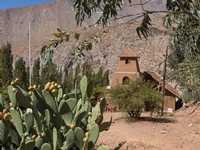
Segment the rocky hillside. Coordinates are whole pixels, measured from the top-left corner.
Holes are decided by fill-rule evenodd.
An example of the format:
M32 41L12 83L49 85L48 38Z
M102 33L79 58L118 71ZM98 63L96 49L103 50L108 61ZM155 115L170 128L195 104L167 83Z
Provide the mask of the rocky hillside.
M98 68L103 65L106 69L110 70L111 74L116 70L119 60L118 56L124 49L130 48L140 57L139 61L140 67L141 72L146 71L154 71L163 70L163 65L159 65L164 61L164 57L169 37L166 34L166 30L162 26L162 19L158 18L159 19L154 19L152 23L153 27L151 28L152 36L149 37L149 39L140 39L136 32L136 28L140 22L133 24L123 24L109 28L96 31L90 32L86 34L87 36L105 31L107 33L101 36L101 41L94 46L92 50L87 52L86 57L75 59L68 56L69 52L73 52L77 43L73 42L63 44L59 46L55 53L54 61L61 65L61 66L66 65L66 67L75 67L77 63L83 61L87 60L91 60L96 68Z
M98 34L107 31L101 38L100 42L95 45L92 50L87 53L85 58L74 58L70 57L69 53L74 51L78 43L72 39L67 43L61 44L55 52L54 55L54 62L64 69L76 66L77 62L82 62L87 59L92 61L96 69L100 66L104 66L106 70L110 70L111 75L116 70L118 62L118 56L120 52L127 48L131 48L136 53L140 56L140 60L139 60L141 71L150 70L156 70L158 69L157 65L164 60L163 53L164 55L168 39L165 30L162 26L162 20L159 14L154 14L154 17L151 30L152 35L148 40L144 39L140 40L135 31L140 22L133 21L128 23L123 23L134 18L134 16L127 18L114 20L110 23L116 25L109 28L102 28L96 29L87 27L94 23L99 14L95 14L92 18L86 20L81 27L77 27L74 19L75 13L73 10L72 0L57 0L53 2L41 5L35 6L4 10L0 11L0 38L1 44L5 44L8 40L12 45L12 49L15 61L18 57L22 57L28 60L29 52L28 54L29 34L28 30L30 22L31 48L32 63L39 55L39 53L43 45L48 43L50 38L52 38L51 34L58 28L68 32L75 31L79 31L84 28L88 29L81 31L81 37L80 41L83 40L93 34ZM144 6L147 10L165 10L164 0L151 0L149 4ZM134 13L141 13L141 8L137 5L130 6L125 6L123 11L119 15ZM138 4L140 0L136 0L132 3Z

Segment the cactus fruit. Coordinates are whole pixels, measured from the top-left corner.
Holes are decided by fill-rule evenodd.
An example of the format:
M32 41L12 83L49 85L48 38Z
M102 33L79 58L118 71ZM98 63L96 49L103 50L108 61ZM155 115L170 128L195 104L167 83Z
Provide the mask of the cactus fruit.
M89 131L88 133L87 131L85 134L85 137L89 137L90 135Z
M61 86L54 82L48 82L43 90L36 85L29 86L28 91L24 90L21 86L18 85L20 79L15 79L9 87L8 85L8 94L11 102L9 105L4 98L0 95L0 147L7 149L17 149L30 150L34 149L49 150L62 150L69 149L90 150L94 149L95 144L99 136L99 133L103 131L108 130L112 121L112 117L110 120L103 122L103 112L107 101L103 98L93 109L88 99L92 96L93 86L92 80L89 84L85 76L80 80L81 97L78 97L76 87L75 89L75 93L64 94ZM98 150L107 150L105 146L101 146Z
M67 94L63 94L62 98L66 100L67 98Z
M36 139L36 135L32 135L31 139L32 137L32 140L35 140Z
M71 124L70 127L72 130L75 130L76 126L75 124Z
M12 88L12 90L15 94L17 92L17 88Z
M18 84L20 81L19 77L18 79L17 77L14 82Z
M13 107L12 103L9 103L9 107L12 108Z
M15 84L14 80L13 82L12 80L11 85L14 86Z
M37 85L33 85L33 89L36 90L37 90Z
M33 86L29 86L28 89L30 91L34 91L34 90Z
M11 115L7 113L5 113L4 116L3 116L5 121L7 121L11 120Z
M88 142L88 137L84 137L83 141L84 143Z
M92 112L88 112L88 115L91 116L92 116Z
M7 109L3 109L3 113L4 115L9 112L8 111Z

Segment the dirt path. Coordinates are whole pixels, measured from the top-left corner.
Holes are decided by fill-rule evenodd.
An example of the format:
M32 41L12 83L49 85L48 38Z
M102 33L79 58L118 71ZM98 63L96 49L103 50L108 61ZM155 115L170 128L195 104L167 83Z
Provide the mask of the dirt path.
M127 141L119 150L142 150L140 149L149 150L175 150L179 149L184 150L200 150L200 112L199 108L193 114L187 115L194 109L190 107L190 110L186 110L180 111L169 117L174 122L168 122L164 121L160 122L142 121L131 122L126 119L120 112L106 112L104 115L105 120L109 119L112 115L114 122L112 124L110 129L101 133L98 141L97 145L106 144L110 149L114 149L120 142ZM147 115L146 113L141 115Z

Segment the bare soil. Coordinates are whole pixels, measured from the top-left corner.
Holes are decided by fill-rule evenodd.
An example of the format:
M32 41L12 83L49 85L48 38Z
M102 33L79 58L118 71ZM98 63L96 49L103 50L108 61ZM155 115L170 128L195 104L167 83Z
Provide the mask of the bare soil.
M126 117L120 112L105 112L104 119L107 120L112 116L113 122L109 130L107 131L101 132L96 146L102 145L106 145L112 150L117 150L116 146L120 147L117 149L123 150L173 150L181 149L182 150L200 150L200 108L196 106L191 106L187 108L185 107L180 109L180 110L170 114L167 114L163 117L153 117L153 119L150 118L149 112L143 112L140 120L131 120ZM121 143L121 147L119 145Z

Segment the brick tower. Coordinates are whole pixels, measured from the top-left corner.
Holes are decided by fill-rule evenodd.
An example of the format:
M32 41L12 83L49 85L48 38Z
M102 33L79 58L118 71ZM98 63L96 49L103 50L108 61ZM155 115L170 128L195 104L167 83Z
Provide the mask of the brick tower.
M139 57L129 48L125 50L118 56L120 59L116 73L115 71L112 78L112 86L114 86L119 83L120 84L125 84L129 83L129 81L139 76L140 74L140 72L138 60Z

